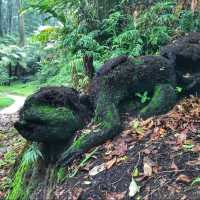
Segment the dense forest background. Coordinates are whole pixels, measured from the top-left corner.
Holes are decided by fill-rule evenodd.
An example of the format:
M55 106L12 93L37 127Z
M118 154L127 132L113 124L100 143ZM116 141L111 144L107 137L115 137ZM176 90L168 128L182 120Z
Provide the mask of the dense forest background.
M200 0L0 0L0 112L16 104L18 112L24 103L27 97L43 86L67 86L75 88L80 94L80 99L89 104L88 96L93 76L106 60L123 55L133 58L136 66L142 65L140 57L147 55L159 55L161 47L169 43L176 45L173 41L192 32L200 32ZM168 177L168 181L163 183L169 184L171 180L188 184L190 182L200 182L199 169L195 168L199 163L199 128L193 123L199 122L199 98L193 97L175 105L171 113L171 119L168 114L163 118L147 119L150 121L142 121L128 117L124 122L126 127L119 138L105 144L105 161L109 170L114 164L126 163L118 172L119 168L111 169L111 173L101 178L105 191L105 181L109 185L121 184L128 192L128 185L135 189L133 196L140 191L133 179L139 177L140 171L144 171L142 163L147 164L146 169L148 180L153 181L147 187L147 192L141 186L143 195L157 193L164 180L158 182L158 178L152 176L153 173L158 174L160 179ZM96 150L86 155L85 159L73 167L59 168L59 169L49 166L45 173L42 169L43 165L39 161L44 159L37 143L25 141L14 128L14 124L19 118L18 113L0 113L0 199L15 200L20 199L38 199L31 193L34 189L39 197L41 184L44 195L43 199L52 199L53 185L56 186L55 195L60 199L66 199L65 193L70 191L66 189L67 179L75 177L81 168L85 167L88 161L94 157ZM34 118L39 112L39 117L45 116L41 124L49 125L49 118L53 123L48 130L52 129L57 122L54 117L61 121L62 115L49 108L42 110L38 105L30 113L32 122L40 126ZM145 90L143 94L136 92L131 94L137 101L138 105L145 105L152 100L151 93ZM152 153L152 158L164 162L155 167L147 161L141 161L144 153L148 157ZM182 98L185 87L178 82L174 91L178 98ZM184 194L189 188L180 185L179 191L172 183L170 191ZM200 75L198 69L195 77L191 76L192 86L199 86ZM195 56L199 54L199 40L191 46ZM131 145L131 155L125 154L128 149L125 141L129 141L130 133L132 138ZM107 118L118 120L112 109ZM90 187L91 181L88 185L88 174L85 178L80 178L80 182L85 183ZM130 156L132 160L133 172L126 162ZM128 169L127 180L123 183L124 169ZM79 187L72 196L81 196L81 192ZM116 195L126 195L113 193L109 199L116 199ZM164 188L160 193L168 195L168 190ZM187 170L188 174L178 176L177 172L183 173ZM190 74L186 73L182 77L190 79ZM111 181L116 175L121 177L117 180ZM196 135L187 139L190 133L195 133ZM142 185L142 180L146 183L146 179L136 180ZM145 132L152 138L146 140ZM99 123L90 129L92 130L99 127ZM185 167L187 162L190 162L190 168ZM102 109L107 102L102 99L103 104ZM191 158L197 159L195 165ZM165 167L159 172L161 164ZM134 102L132 98L131 104L126 106L132 106ZM192 152L196 152L198 156L193 156ZM200 66L198 61L194 68ZM152 136L149 135L148 130L152 131ZM193 61L193 53L189 55ZM188 175L192 174L192 178L188 179ZM189 63L188 70L193 64ZM166 146L173 145L173 149ZM167 101L164 95L163 102ZM171 172L175 174L172 179ZM172 132L172 137L167 135ZM74 100L70 92L69 96ZM199 187L196 196L199 195ZM141 142L143 136L145 140ZM97 163L92 163L94 167ZM88 110L92 109L90 105ZM70 184L74 182L70 180ZM141 199L139 195L137 199Z
M192 31L199 31L200 27L200 15L198 11L199 5L199 1L151 0L112 0L108 1L100 0L86 0L82 1L58 0L0 0L0 34L1 38L0 63L0 84L5 86L17 81L24 82L31 82L31 86L44 85L72 85L78 89L84 88L88 83L92 76L94 69L99 67L106 59L124 54L135 57L147 54L156 54L159 50L160 46L165 44L179 36Z

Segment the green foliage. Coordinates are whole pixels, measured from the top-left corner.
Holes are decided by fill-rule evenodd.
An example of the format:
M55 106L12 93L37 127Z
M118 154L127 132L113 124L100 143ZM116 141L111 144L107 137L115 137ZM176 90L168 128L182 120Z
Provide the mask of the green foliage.
M22 200L27 199L28 193L27 195L24 188L26 187L25 185L25 181L26 173L30 170L32 165L36 163L39 157L42 157L42 155L37 146L34 142L24 154L20 164L13 178L12 184L11 186L11 190L8 194L6 198L6 200L11 200L18 199Z
M2 85L4 86L0 86L0 93L10 93L18 95L27 96L31 95L32 94L39 88L39 86L33 82L24 84L17 82L13 82L15 83L10 83L12 84L8 86Z
M167 43L172 35L172 32L175 27L174 26L177 21L177 17L174 15L173 10L176 4L172 1L169 0L164 2L158 3L154 5L147 10L143 11L137 20L137 27L139 31L140 32L145 44L145 51L152 53L157 51L161 45L163 45Z
M181 10L180 17L179 26L182 31L185 32L191 32L200 31L200 13L196 11L195 13L191 13L193 12L189 10L183 10L182 12Z
M192 182L192 185L200 185L200 176L196 177Z
M0 66L4 67L8 67L9 66L13 67L19 64L21 66L24 68L26 68L26 64L25 60L26 56L22 49L17 46L13 45L8 46L2 45L0 47L0 58L1 56Z
M140 98L141 103L145 103L151 99L152 98L148 97L148 93L146 90L143 94L137 93L136 92L136 96Z
M14 80L19 79L22 74L33 74L36 69L39 63L38 63L40 55L40 48L37 44L33 44L25 46L26 47L21 48L15 45L11 45L7 46L1 43L0 48L0 85L8 84L12 80Z
M8 71L8 69L7 69L3 66L0 65L0 86L3 85L8 84L11 79L9 76Z
M88 83L87 77L85 77L83 69L82 57L86 55L92 55L98 68L103 61L112 57L120 55L127 55L135 57L146 54L156 54L161 46L166 44L171 40L187 32L200 30L200 15L197 11L193 14L190 10L183 10L177 2L172 0L157 1L149 7L141 11L137 17L133 17L127 10L128 3L125 1L117 4L112 2L113 7L109 12L105 12L105 16L99 16L103 11L99 10L95 3L96 2L105 7L104 10L106 11L110 5L105 6L103 1L90 1L54 0L48 1L30 0L32 8L38 9L41 13L45 13L52 16L63 24L63 26L52 26L42 31L32 38L36 41L41 42L44 46L46 55L44 55L41 63L40 70L36 78L40 84L72 85L77 88L85 87Z
M141 128L140 122L138 120L134 120L132 123L132 130L139 134L143 134L144 132L144 130L142 126Z
M12 36L6 35L8 36L0 37L0 44L7 45L5 46L12 45L14 44L15 46L17 42L16 40L17 39Z
M183 90L183 88L178 86L175 88L175 89L177 93L181 93Z
M119 11L118 11L111 13L108 17L108 18L104 20L103 27L103 28L105 31L106 32L115 36L120 32L120 22L123 22L125 20L125 16Z
M54 40L58 40L60 34L60 30L62 30L58 27L52 26L46 26L42 27L42 30L37 31L33 36L32 40L37 42L38 41L42 43L43 44L45 44L49 42L50 41Z
M57 182L60 183L61 183L66 179L65 168L61 168L63 167L59 168L56 174L57 178Z

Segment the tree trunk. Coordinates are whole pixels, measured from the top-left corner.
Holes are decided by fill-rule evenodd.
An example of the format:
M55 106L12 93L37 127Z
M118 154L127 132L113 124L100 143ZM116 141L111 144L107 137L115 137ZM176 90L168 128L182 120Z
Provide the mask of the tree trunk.
M93 63L93 56L91 56L86 55L83 57L84 67L85 73L89 78L91 81L94 75L95 71L95 69Z
M12 28L13 22L12 17L13 19L13 2L14 1L10 0L7 2L7 33L10 34L12 33Z
M2 9L3 2L4 1L0 0L0 37L4 36L3 35L3 22Z
M20 46L24 46L25 44L25 38L24 23L24 17L20 12L22 6L21 5L21 0L17 0L18 14L19 31L19 44Z

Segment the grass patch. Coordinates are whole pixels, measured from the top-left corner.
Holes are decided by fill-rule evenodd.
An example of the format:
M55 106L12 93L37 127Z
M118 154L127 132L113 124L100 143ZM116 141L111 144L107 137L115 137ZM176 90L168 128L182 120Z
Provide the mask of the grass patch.
M9 86L0 86L0 93L6 93L20 95L24 96L28 96L34 93L39 87L39 86L33 83L25 83L27 84L19 83L14 83Z
M11 98L7 97L1 97L0 95L0 109L6 108L7 107L13 104L14 102L15 101Z

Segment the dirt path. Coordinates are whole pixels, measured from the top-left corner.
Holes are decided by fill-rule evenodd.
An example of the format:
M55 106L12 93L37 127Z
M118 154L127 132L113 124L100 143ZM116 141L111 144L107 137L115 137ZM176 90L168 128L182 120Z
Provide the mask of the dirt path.
M26 97L14 95L8 94L6 96L13 99L15 102L10 106L1 110L0 113L0 115L4 114L8 115L6 114L13 114L19 111L20 109L24 104Z
M4 96L6 96L13 99L15 102L10 106L1 110L0 111L0 132L9 132L9 131L13 126L13 124L17 121L18 117L18 112L24 104L26 97L14 95L12 94L7 94Z
M6 192L9 188L9 179L8 177L10 172L9 171L12 167L21 149L23 148L25 141L16 131L13 126L14 126L14 124L18 119L18 114L25 101L26 97L9 94L5 94L4 96L14 99L14 103L10 106L1 110L0 111L0 158L1 162L0 171L0 199L5 199ZM13 155L8 158L7 154L8 155Z

